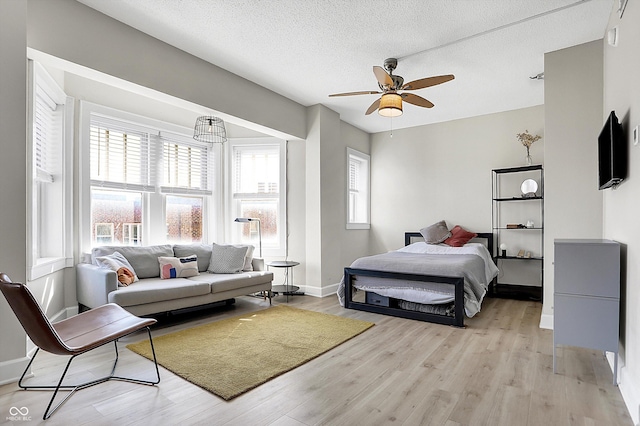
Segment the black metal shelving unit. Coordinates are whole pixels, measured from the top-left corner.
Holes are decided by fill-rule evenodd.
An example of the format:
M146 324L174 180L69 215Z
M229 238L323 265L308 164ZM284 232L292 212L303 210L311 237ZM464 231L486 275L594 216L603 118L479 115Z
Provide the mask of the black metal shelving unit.
M500 282L500 275L494 281L490 289L490 295L496 297L536 300L541 301L543 296L544 268L544 175L542 165L533 165L492 170L492 228L494 235L494 251L492 255L499 268L506 263L523 262L536 262L539 266L539 285L528 285ZM536 255L528 258L516 256L513 246L506 256L501 254L500 247L503 240L508 239L506 235L514 233L536 233L540 238L535 238L539 244ZM510 203L522 203L523 210L530 210L538 215L540 222L537 226L527 227L508 228L504 222L502 209L505 204L513 205ZM538 187L534 195L516 194L521 188L515 183L527 178L533 179L538 183ZM535 251L530 247L521 247L527 251ZM505 178L509 178L508 184L504 183ZM518 180L518 174L522 179ZM520 220L525 218L514 218Z

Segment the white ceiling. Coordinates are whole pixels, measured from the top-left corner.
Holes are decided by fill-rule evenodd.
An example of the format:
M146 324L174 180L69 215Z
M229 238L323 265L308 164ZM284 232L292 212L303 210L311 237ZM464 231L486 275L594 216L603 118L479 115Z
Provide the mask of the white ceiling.
M375 113L365 117L364 113L377 95L328 98L331 93L378 89L372 66L382 66L385 58L396 57L399 61L395 74L403 76L406 82L433 75L454 74L456 80L413 92L432 101L436 107L427 109L404 103L404 115L393 119L393 128L404 128L543 104L543 81L528 78L544 71L544 53L603 38L614 0L257 0L78 0L87 5L148 34L306 106L322 104L339 113L342 120L371 133L390 130L390 120Z

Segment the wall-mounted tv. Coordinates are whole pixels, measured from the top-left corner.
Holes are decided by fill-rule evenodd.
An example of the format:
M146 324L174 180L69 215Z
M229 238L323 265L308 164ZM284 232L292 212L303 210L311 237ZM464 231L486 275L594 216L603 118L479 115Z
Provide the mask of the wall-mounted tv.
M627 177L628 159L628 153L627 146L622 127L618 121L614 111L611 112L598 138L598 157L599 187L600 190L617 186L620 183Z

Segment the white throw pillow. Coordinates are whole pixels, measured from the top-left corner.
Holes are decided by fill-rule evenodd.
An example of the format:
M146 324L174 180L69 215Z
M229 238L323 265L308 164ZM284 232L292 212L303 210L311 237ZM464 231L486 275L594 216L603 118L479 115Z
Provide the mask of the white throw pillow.
M253 245L234 245L234 247L239 247L241 248L246 246L247 250L244 261L243 271L247 272L248 271L253 271L253 266L252 264L253 256L255 248Z
M95 258L96 262L100 267L110 269L117 272L122 267L126 268L132 273L134 277L133 282L140 281L134 269L123 255L120 252L116 251L111 254L104 256L100 256Z
M160 268L160 279L181 278L185 278L199 275L197 259L196 254L184 257L158 257L158 260Z
M230 245L220 245L213 243L212 248L212 252L208 272L213 273L237 273L243 270L245 263L245 259L248 248L247 246L242 247L238 247Z

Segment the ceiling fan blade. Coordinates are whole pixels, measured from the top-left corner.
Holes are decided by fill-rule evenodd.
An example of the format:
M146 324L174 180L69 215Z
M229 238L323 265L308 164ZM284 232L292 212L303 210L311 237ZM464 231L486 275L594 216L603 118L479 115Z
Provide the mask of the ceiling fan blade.
M357 92L349 92L334 94L330 94L329 97L349 96L355 95L372 94L379 94L383 92L375 91L359 91Z
M417 95L410 93L402 93L401 96L403 100L414 105L427 108L431 108L435 105L434 104L428 100Z
M371 105L366 112L365 115L368 115L375 111L379 108L380 102L381 99L379 98L371 104Z
M381 86L385 86L392 87L394 83L391 77L382 67L378 66L373 66L373 71L378 81Z
M407 83L402 86L401 90L415 90L424 88L444 83L454 79L454 75L443 75L439 76L435 76L421 79L412 81Z

